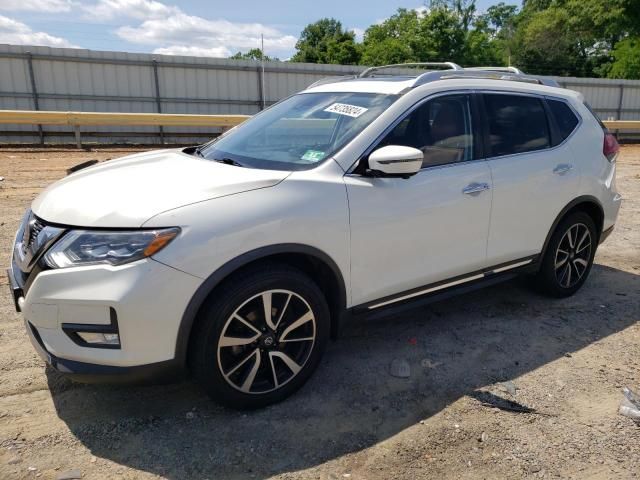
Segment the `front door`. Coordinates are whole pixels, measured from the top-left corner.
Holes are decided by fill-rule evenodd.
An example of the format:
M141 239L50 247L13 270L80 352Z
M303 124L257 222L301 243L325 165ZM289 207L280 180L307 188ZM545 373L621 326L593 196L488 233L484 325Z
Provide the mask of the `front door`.
M491 205L491 176L487 163L480 159L471 96L467 94L451 94L428 99L403 118L375 148L387 145L403 145L421 149L424 153L423 169L410 179L370 177L362 173L345 175L350 209L352 276L352 293L354 305L359 305L481 269L486 266L486 246Z

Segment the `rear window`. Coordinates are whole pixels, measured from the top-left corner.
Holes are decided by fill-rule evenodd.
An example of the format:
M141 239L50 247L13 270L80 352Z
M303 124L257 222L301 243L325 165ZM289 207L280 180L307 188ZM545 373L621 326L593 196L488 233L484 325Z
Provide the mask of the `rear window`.
M554 118L561 139L564 140L574 131L579 122L578 118L570 107L565 102L557 100L547 99L547 101L550 110Z
M550 139L547 118L543 104L539 98L523 96L500 94L483 94L489 126L489 147L491 156L500 156L539 150L550 147Z

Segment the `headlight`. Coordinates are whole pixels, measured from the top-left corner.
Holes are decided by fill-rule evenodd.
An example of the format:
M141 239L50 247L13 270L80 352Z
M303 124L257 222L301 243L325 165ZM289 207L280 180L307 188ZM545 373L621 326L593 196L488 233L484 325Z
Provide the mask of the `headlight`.
M45 263L52 268L61 268L100 264L119 265L148 257L156 253L166 246L179 232L178 227L158 230L120 231L101 231L73 230L65 234L44 256Z

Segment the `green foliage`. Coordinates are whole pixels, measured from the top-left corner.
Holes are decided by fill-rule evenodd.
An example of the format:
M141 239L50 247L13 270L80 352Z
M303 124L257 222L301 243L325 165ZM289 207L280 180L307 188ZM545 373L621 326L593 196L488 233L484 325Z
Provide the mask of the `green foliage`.
M258 61L263 59L263 54L261 50L257 48L254 48L245 53L238 52L229 58L239 60L258 60ZM264 55L264 61L278 60L277 58Z
M486 27L486 23L482 18L474 19L475 3L471 1L456 0L452 3L434 2L428 12L400 9L392 16L380 24L373 25L366 30L362 47L362 64L373 65L395 63L434 61L454 61L462 64L501 63L500 54L492 44L492 34ZM475 23L481 24L476 28Z
M617 43L612 53L614 61L606 75L611 78L634 79L640 79L640 37L627 38Z
M515 34L514 43L514 63L527 72L542 74L549 74L558 73L562 75L573 75L577 76L587 74L582 70L584 62L579 49L579 44L574 39L569 13L563 9L552 7L530 13L520 24Z
M360 59L360 52L355 40L355 33L343 30L341 22L334 19L324 18L306 27L302 32L296 46L297 51L290 61L297 62L356 65Z
M530 73L550 75L603 76L622 78L640 78L640 0L523 0L522 8L500 2L490 7L483 13L477 13L475 0L431 0L428 8L414 9L398 9L396 13L382 22L366 28L363 43L356 43L354 34L343 29L340 21L325 18L304 28L296 47L297 51L292 60L306 62L375 65L427 61L452 61L467 66L513 64Z
M494 35L497 35L504 30L513 29L518 9L516 5L508 5L503 2L498 3L498 4L490 6L485 14L480 17L486 22L487 26Z
M529 72L553 75L598 76L610 71L611 53L617 43L638 26L629 21L629 15L633 17L630 0L526 0L522 12L518 15L514 46L514 62Z

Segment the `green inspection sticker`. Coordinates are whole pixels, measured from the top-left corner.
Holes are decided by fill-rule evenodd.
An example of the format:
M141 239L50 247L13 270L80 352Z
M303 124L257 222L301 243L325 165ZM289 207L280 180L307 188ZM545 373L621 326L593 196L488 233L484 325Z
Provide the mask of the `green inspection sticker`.
M307 150L301 158L303 160L316 162L321 160L324 158L325 154L323 151L309 150Z

